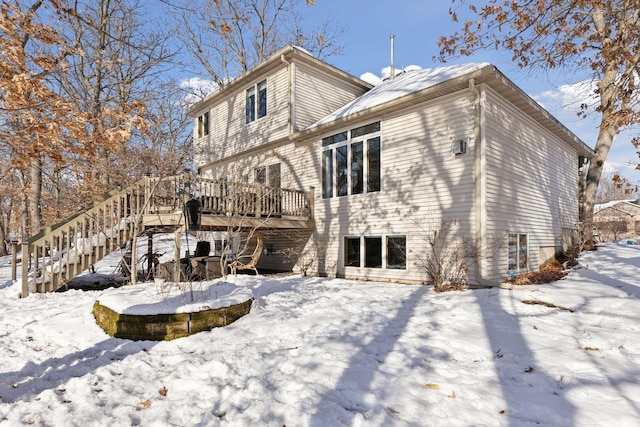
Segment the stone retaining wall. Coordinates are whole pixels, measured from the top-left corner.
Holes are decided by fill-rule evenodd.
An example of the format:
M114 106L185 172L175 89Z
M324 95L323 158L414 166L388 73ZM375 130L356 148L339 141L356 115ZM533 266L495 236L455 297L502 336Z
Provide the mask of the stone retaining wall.
M151 340L155 341L170 340L191 335L203 331L207 331L217 327L225 326L249 313L253 300L253 298L242 303L227 307L207 310L191 313L163 314L153 315L138 315L120 314L105 306L101 305L99 301L94 302L93 312L97 322L110 336L134 340Z

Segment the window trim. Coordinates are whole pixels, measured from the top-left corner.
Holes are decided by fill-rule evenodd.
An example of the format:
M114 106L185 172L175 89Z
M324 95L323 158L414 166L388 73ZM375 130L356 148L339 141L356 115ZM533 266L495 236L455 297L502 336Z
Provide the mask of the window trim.
M197 121L197 132L198 138L202 138L205 136L209 135L210 131L210 115L209 111L208 111L198 116Z
M346 197L361 194L377 193L382 191L382 155L381 121L377 121L322 138L322 163L321 178L323 190L321 198L326 199L336 197ZM377 176L377 180L372 183L371 176ZM373 174L372 166L376 166L377 172ZM360 150L356 151L357 144L360 144ZM374 152L371 147L378 147ZM361 159L353 159L357 155ZM361 160L361 164L357 160Z
M343 257L342 262L342 267L346 269L364 269L368 271L377 271L381 270L398 271L408 271L408 243L407 234L391 233L389 234L381 233L379 234L355 235L349 234L343 235L341 240L343 245L342 250ZM400 268L389 267L389 239L394 238L404 238L404 266ZM380 266L367 266L368 262L367 257L367 239L380 239ZM347 240L358 240L358 245L359 257L357 265L347 265Z
M407 271L407 235L395 234L385 235L385 269L392 270L402 270ZM390 248L389 241L391 239L398 239L400 238L404 239L404 263L402 267L390 267L389 260L389 246Z
M245 91L245 124L253 123L268 115L268 79L259 81L249 87Z
M530 241L528 233L509 232L507 238L507 271L510 276L518 274L529 272L530 246ZM512 242L512 235L515 239L515 269L511 267L512 258L511 254ZM522 253L521 240L524 236L526 240L526 246L524 256L524 262L521 258Z

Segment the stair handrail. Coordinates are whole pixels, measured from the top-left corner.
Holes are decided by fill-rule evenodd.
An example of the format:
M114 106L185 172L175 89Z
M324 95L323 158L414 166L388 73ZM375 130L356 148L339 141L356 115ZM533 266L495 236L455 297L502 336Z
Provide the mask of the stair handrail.
M51 233L64 226L68 223L88 213L92 210L99 207L103 204L110 201L110 199L122 193L123 192L132 191L144 184L146 178L142 178L127 188L116 188L104 194L100 198L96 199L89 205L77 212L65 218L59 222L41 229L38 233L29 238L26 243L31 244L29 245L36 244L41 239L48 236Z

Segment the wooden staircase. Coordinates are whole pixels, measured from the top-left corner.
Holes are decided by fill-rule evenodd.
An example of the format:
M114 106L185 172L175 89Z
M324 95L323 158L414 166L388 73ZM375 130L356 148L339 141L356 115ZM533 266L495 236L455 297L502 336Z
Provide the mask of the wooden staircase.
M161 178L146 177L127 188L113 190L78 213L55 225L45 228L22 244L22 297L34 292L52 292L62 287L69 281L115 250L122 247L136 235L142 235L146 229L161 225L166 229L175 229L184 225L183 211L185 202L191 198L197 198L201 203L203 215L224 216L250 214L256 216L272 215L279 218L284 215L312 221L313 203L313 189L308 192L298 190L272 189L256 184L236 183L199 178L185 174ZM154 224L155 219L167 215L174 219ZM14 276L17 266L13 262Z

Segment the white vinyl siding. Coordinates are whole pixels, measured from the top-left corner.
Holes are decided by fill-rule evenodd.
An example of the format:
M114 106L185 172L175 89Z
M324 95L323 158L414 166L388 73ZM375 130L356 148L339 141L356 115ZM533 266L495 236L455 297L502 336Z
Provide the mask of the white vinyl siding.
M356 86L349 82L337 79L318 69L302 62L295 64L294 95L294 131L301 130L350 102L365 92L362 87Z
M576 227L578 211L578 168L577 153L529 117L507 102L492 89L486 88L485 118L486 154L487 235L491 238L505 237L504 233L520 233L524 230L528 233L529 268L536 269L545 260L539 259L539 248L560 246L563 228L572 229ZM507 263L507 248L501 251L497 261L489 263L488 279L504 279Z
M326 253L327 267L335 266L335 275L382 280L395 280L423 282L425 277L415 254L426 243L417 228L441 216L458 220L465 229L465 234L473 236L474 224L474 161L471 147L469 154L455 156L452 151L452 144L454 140L473 137L474 126L472 102L473 98L467 91L418 105L411 109L380 118L381 122L381 171L382 183L380 192L358 194L343 198L322 199L320 165L323 150L319 140L307 142L317 150L313 155L318 163L315 207L317 232L320 239L327 242ZM370 268L345 268L343 257L343 240L345 236L393 236L406 235L407 260L405 270ZM342 130L347 130L370 123L377 118L372 116L368 122L353 123Z
M253 81L230 94L228 98L211 107L210 123L214 124L208 138L202 138L195 142L196 167L225 158L259 146L270 141L286 137L288 130L288 75L286 67L284 65L275 70L266 78L267 90L267 115L247 123L246 115L246 97L248 88L256 88L258 84L265 80L264 76Z
M292 120L292 132L299 131L346 104L365 92L364 88L356 84L321 71L303 62L292 62L293 71L290 82L289 71L285 63L274 69L266 76L260 76L229 93L228 97L211 106L209 122L212 129L209 135L198 139L197 118L194 132L194 159L196 168L261 146L266 143L285 138L289 132L289 121ZM266 116L247 123L246 110L247 89L253 88L266 79L267 85L267 97ZM290 101L294 107L290 112Z

